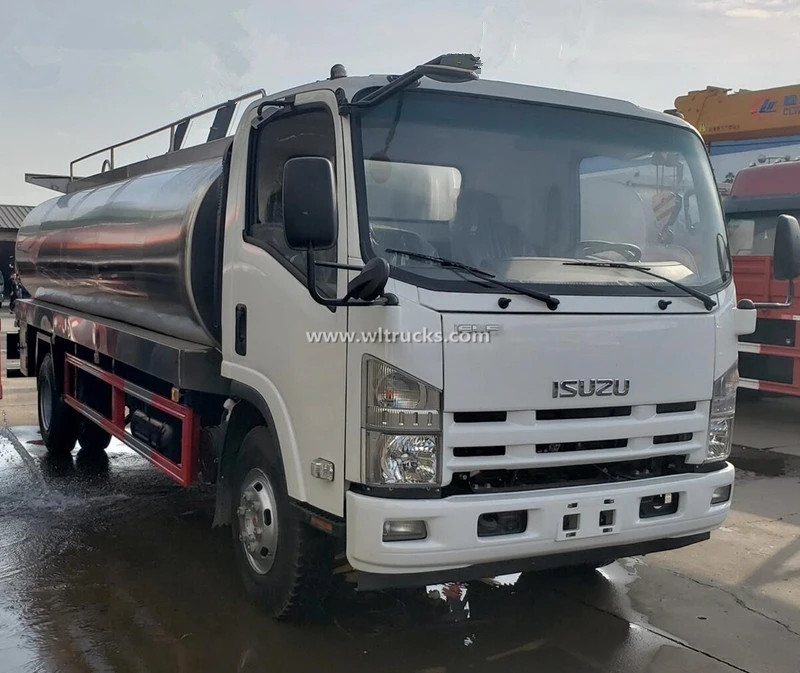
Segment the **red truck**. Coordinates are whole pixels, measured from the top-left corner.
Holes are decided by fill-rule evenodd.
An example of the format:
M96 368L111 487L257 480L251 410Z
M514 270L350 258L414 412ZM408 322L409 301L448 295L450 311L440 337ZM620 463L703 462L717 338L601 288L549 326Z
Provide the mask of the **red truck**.
M739 356L740 387L771 393L800 396L800 298L795 298L788 282L773 279L773 249L778 215L784 214L800 216L800 161L782 161L744 168L737 173L728 195L723 199L736 285L739 296L770 304L769 308L759 308L755 333L740 337Z

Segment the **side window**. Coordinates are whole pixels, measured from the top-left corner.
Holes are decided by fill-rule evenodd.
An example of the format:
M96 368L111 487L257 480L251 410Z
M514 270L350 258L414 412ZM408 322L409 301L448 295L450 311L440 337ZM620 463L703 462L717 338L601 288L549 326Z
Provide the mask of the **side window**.
M728 220L727 227L730 251L732 256L752 255L757 253L754 252L755 231L756 223L755 219L744 217L735 217Z
M263 247L285 265L292 273L305 282L307 272L305 251L291 249L288 245L284 230L282 200L284 164L291 158L305 156L321 156L329 159L336 169L335 157L336 153L333 119L329 111L321 109L314 109L277 118L260 129L254 143L255 163L250 196L251 211L247 217L248 224L246 233L250 241ZM336 292L336 270L326 267L317 267L316 272L318 289L322 293L332 297ZM336 261L336 246L332 249L318 252L316 256L319 261Z

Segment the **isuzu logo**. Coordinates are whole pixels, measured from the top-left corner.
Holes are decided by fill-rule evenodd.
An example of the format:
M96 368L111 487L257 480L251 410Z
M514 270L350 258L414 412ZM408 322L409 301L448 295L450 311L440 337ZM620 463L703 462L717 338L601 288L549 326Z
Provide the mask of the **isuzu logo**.
M622 397L628 395L630 388L630 379L581 379L575 380L552 381L552 397L557 398L618 396Z

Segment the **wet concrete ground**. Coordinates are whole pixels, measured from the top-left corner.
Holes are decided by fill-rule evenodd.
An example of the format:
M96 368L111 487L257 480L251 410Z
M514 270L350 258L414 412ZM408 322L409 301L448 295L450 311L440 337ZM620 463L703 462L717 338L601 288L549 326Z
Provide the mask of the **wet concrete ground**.
M774 404L751 405L741 412L740 436L760 439L760 446L736 450L741 467L731 518L709 541L687 549L621 561L593 574L552 573L542 577L504 578L505 584L470 583L461 597L447 601L416 591L357 594L345 586L336 587L318 621L303 625L275 623L248 602L235 577L228 529L210 529L212 499L206 490L182 490L123 447L111 449L105 462L79 453L70 461L54 461L45 454L34 428L5 428L0 436L0 672L90 673L308 671L451 673L457 671L627 672L691 673L744 671L759 673L800 672L800 457L792 455L792 445L800 446L800 407L797 403L769 423L759 420Z

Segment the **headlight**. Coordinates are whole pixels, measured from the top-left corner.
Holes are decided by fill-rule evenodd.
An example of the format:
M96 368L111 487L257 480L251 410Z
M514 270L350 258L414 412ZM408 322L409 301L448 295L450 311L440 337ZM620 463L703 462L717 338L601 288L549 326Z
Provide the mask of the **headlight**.
M439 448L439 435L413 435L391 434L367 431L367 441L368 467L367 482L374 484L407 484L426 485L438 483L440 450Z
M363 386L364 408L363 426L364 482L373 485L412 486L438 485L441 480L441 391L383 362L368 356L363 360Z
M737 390L739 379L737 362L714 383L708 434L708 444L706 461L713 461L725 459L730 455L731 447Z

